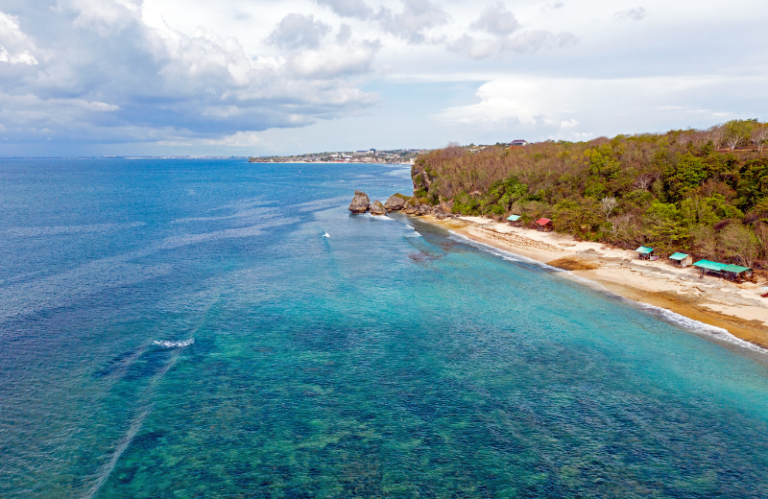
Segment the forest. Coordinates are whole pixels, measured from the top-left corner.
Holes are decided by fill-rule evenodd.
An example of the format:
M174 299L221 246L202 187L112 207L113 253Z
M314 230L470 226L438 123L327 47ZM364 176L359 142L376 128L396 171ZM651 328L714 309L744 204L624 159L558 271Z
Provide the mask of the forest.
M598 241L632 250L641 244L653 247L663 256L680 251L704 258L758 268L768 268L768 158L763 154L768 138L768 124L755 120L734 120L705 130L675 130L662 134L619 135L613 138L601 137L588 142L547 141L519 147L492 146L479 150L453 144L420 156L412 168L415 195L411 203L438 206L455 214L488 216L501 220L512 214L521 215L523 223L530 226L539 218L550 218L556 231L572 235L581 240Z

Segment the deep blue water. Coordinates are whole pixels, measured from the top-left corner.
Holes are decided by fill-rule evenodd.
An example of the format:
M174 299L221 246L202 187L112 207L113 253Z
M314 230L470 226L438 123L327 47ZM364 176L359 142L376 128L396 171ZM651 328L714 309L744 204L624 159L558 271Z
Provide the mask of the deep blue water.
M643 310L527 263L505 260L458 241L443 231L397 215L385 220L347 214L346 207L356 187L379 199L411 187L407 168L372 165L250 165L241 160L0 160L0 498L514 497L768 497L768 367L758 356L730 350Z

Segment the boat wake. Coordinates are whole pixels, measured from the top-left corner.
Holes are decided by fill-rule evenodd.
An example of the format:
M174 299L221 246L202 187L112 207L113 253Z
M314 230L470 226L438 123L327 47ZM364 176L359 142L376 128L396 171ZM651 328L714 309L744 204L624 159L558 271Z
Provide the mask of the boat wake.
M171 341L155 340L153 343L154 345L170 349L180 348L189 346L194 344L194 338L190 338L190 339L182 341Z

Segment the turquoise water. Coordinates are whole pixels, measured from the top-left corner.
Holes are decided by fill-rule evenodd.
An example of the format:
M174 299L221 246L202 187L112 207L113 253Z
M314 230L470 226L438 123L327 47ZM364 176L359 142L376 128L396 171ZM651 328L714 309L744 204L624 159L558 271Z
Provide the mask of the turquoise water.
M1 160L0 171L0 498L326 497L768 497L768 368L758 355L730 350L643 310L528 263L505 260L464 243L443 231L397 215L385 220L347 214L346 207L356 187L378 198L410 188L408 169L371 165L250 165L240 160Z

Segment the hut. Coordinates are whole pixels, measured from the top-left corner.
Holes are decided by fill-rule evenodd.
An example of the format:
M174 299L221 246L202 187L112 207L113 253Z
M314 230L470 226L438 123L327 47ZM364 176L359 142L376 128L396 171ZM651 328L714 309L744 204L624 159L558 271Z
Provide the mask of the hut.
M672 255L669 258L672 263L682 268L685 268L693 264L693 260L690 255L677 252Z
M701 270L702 277L706 273L710 273L716 275L721 278L722 275L723 267L727 265L723 264L706 260L701 260L693 264L693 265Z
M653 256L654 249L649 247L642 246L635 250L641 260L656 260L657 258Z
M509 225L517 226L521 225L520 224L520 220L521 216L519 215L510 215L506 220L511 224Z
M541 218L536 221L537 229L537 230L544 231L552 231L553 229L553 225L551 220L546 218Z
M752 277L752 269L736 265L728 264L730 265L723 265L721 270L727 279L739 282Z

